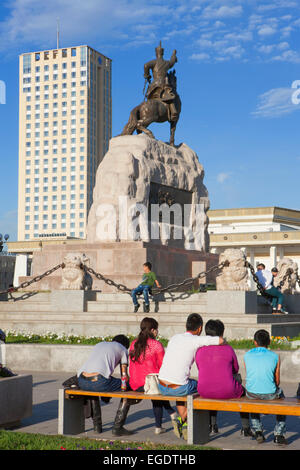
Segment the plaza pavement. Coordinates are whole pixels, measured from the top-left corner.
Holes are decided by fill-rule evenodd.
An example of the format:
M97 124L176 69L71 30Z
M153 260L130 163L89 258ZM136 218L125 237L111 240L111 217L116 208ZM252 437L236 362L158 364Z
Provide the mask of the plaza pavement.
M18 371L18 373L29 373L33 375L33 413L31 417L23 420L20 427L15 431L53 435L57 434L58 424L58 391L63 381L70 377L72 373ZM219 435L211 439L208 445L224 449L248 450L257 449L264 450L283 449L283 447L276 446L273 442L273 429L275 422L275 416L262 416L265 430L266 442L260 445L251 439L241 439L240 434L240 419L238 413L220 412L218 416ZM146 400L132 407L127 418L126 427L136 431L135 435L121 439L141 442L148 441L166 444L183 444L186 442L179 439L174 435L169 417L165 411L163 427L167 428L167 432L158 436L154 434L154 421L151 402ZM103 404L102 409L103 424L104 430L102 434L94 433L91 419L86 420L86 432L79 436L114 440L111 431L118 403L118 399L113 399L109 405ZM300 450L300 424L299 417L287 416L287 437L290 443L284 449L291 450ZM283 383L282 387L287 397L295 396L298 383Z

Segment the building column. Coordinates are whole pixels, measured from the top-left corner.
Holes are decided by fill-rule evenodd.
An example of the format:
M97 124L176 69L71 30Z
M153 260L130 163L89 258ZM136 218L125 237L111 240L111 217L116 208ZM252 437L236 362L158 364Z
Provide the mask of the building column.
M284 258L284 246L280 246L279 248L278 246L278 255L280 260Z
M277 247L275 246L270 246L270 263L271 267L270 268L276 267L277 263Z

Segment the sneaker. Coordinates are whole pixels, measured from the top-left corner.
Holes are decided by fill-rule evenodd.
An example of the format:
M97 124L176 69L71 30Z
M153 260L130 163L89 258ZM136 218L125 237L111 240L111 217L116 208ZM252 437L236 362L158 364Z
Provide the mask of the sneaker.
M145 313L149 313L150 311L150 305L148 304L149 305L144 304L144 311Z
M289 312L282 308L282 309L277 311L279 315L280 314L287 315Z
M134 306L134 312L135 314L138 310L140 306L140 304L138 304Z
M251 437L255 437L255 435L252 431L250 427L246 428L242 428L241 431L241 436L242 438Z
M218 427L217 424L213 424L215 425L210 425L209 428L209 435L215 435L219 433Z
M274 438L274 443L280 445L288 445L288 442L283 435L276 435Z
M259 444L264 442L265 440L265 438L262 432L260 431L256 431L255 434L255 436L254 436L257 442L258 444L259 442Z
M185 421L182 426L182 438L187 441L188 434L187 421Z
M172 420L174 434L179 438L183 437L182 436L182 425L183 425L181 417L177 417L177 418Z
M166 432L166 429L161 427L160 428L156 427L155 430L155 434L158 435Z

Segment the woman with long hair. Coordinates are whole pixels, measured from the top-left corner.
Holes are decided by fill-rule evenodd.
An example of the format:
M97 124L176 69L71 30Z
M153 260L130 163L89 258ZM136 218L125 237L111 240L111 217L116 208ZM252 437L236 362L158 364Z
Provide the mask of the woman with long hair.
M136 340L131 343L129 351L129 372L130 378L129 383L132 390L137 391L144 392L145 379L147 375L156 373L158 374L162 363L165 351L163 346L156 338L158 334L158 324L155 319L146 317L141 321L140 328L140 332ZM177 417L177 412L173 409L168 401L158 400L152 400L153 410L156 428L155 429L155 434L160 434L166 431L166 429L162 428L163 408L169 413L173 424Z

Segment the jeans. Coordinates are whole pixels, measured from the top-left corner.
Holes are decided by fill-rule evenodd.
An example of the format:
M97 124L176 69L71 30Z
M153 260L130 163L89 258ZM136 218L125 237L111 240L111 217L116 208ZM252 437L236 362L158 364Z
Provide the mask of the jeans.
M140 284L139 286L132 290L131 294L133 302L135 306L139 304L138 303L136 295L140 293L143 293L145 303L148 307L149 303L149 290L152 288L148 285L144 285Z
M105 392L112 392L121 390L121 379L118 379L111 376L108 379L99 374L98 376L95 376L95 380L91 381L81 375L78 378L78 384L81 389L86 391Z
M159 383L158 384L158 388L160 392L162 395L171 396L183 396L190 395L196 393L197 393L197 381L193 379L189 379L187 384L180 386L176 389L170 388L167 385L165 386Z
M284 398L284 394L280 387L276 392L272 394L256 394L246 391L246 396L251 399L272 400L277 399ZM274 435L283 435L286 431L286 416L280 415L276 415L276 424L274 430ZM256 432L262 432L263 428L259 413L251 413L250 415L252 428Z
M154 418L155 418L155 424L157 428L161 428L163 415L163 408L167 411L169 415L171 415L175 413L175 411L171 406L169 402L170 401L158 400L151 400L152 402ZM144 387L140 387L135 391L140 392L144 392Z
M278 304L283 305L283 298L284 298L282 293L279 289L275 287L271 287L271 288L266 290L266 293L272 297L272 301L271 301L273 310L274 309L277 309L278 305Z

